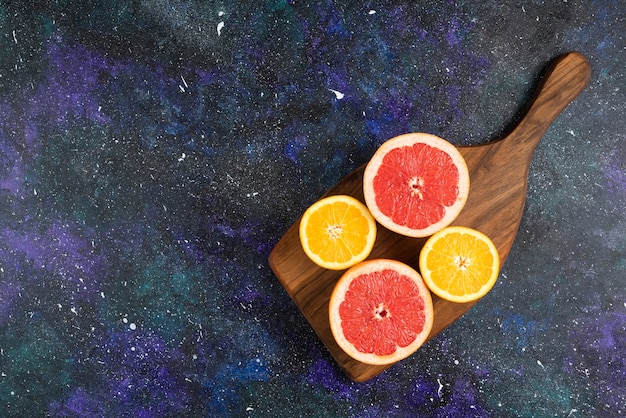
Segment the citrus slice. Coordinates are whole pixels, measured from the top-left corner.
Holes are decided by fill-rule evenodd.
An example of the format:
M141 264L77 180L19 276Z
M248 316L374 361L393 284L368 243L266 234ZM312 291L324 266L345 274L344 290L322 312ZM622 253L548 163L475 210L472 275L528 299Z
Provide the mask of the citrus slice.
M374 365L391 364L407 357L417 350L426 340L432 328L433 320L433 307L430 293L418 272L402 262L385 259L372 259L358 264L345 272L334 287L330 300L329 317L331 330L337 344L351 357L363 363Z
M458 216L465 204L469 191L469 173L464 159L455 146L443 139L433 135L422 133L409 133L390 139L380 146L365 168L363 182L365 202L375 219L384 226L394 232L411 237L426 237L448 225Z
M460 303L474 301L485 295L494 285L499 274L499 255L497 249L489 237L478 231L467 227L459 226L451 226L436 233L427 240L420 253L419 262L420 271L426 284L433 293L446 300Z
M334 270L341 270L346 269L364 260L371 253L376 237L376 222L366 206L358 200L348 195L335 195L321 199L308 208L302 216L299 228L299 235L303 250L312 261L321 267Z

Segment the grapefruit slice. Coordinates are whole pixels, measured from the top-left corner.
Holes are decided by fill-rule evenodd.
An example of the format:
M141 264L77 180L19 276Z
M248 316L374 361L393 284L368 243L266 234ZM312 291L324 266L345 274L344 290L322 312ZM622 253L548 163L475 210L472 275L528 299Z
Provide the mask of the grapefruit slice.
M381 145L368 163L364 171L363 186L365 202L374 217L380 224L394 232L411 237L426 237L447 226L458 216L465 204L469 193L469 173L464 159L456 147L447 141L434 135L423 133L409 133L390 139Z
M499 272L499 255L497 249L489 237L474 229L462 226L452 226L439 231L429 238L420 252L419 261L420 270L427 285L433 293L448 301L462 303L476 300L486 295L496 282Z
M366 206L355 198L347 195L335 195L321 199L309 207L302 216L299 227L299 236L302 247L307 256L317 265L324 268L334 270L341 270L346 269L364 260L371 253L376 237L376 222Z
M402 262L386 259L374 259L359 263L345 272L334 287L329 303L329 318L332 335L339 346L351 357L360 362L373 365L387 365L405 358L415 352L425 341L430 333L433 322L433 307L430 293L418 272Z

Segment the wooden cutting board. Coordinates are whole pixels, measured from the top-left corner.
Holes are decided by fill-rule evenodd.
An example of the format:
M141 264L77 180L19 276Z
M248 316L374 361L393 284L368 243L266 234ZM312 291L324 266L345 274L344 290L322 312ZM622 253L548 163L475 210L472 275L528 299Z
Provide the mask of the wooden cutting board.
M590 78L591 70L587 59L576 51L556 59L546 74L524 117L512 131L502 139L478 146L458 147L467 162L470 175L470 192L466 205L453 224L466 226L479 230L491 238L499 251L501 266L506 260L515 238L522 217L527 188L528 171L533 153L542 136L561 112L586 86ZM327 270L318 267L308 259L299 242L299 218L288 230L274 248L269 257L269 263L275 274L338 364L353 381L365 381L379 374L389 366L374 366L361 363L349 357L336 343L331 333L328 316L329 299L335 284L343 272ZM401 261L417 269L418 254L426 239L418 239L401 236L378 225L378 234L374 248L369 258L389 258ZM433 295L434 323L429 340L455 321L477 302L459 304L446 301ZM362 182L364 165L344 178L324 195L349 194L363 202Z

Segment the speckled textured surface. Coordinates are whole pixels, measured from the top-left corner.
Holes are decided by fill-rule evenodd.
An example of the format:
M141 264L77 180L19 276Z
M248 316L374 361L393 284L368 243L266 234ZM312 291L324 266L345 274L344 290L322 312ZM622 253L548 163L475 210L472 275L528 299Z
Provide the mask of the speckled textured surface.
M274 1L69 1L0 3L0 416L348 416L531 416L606 417L626 414L626 133L626 18L624 1L329 2ZM303 210L342 177L367 160L382 141L410 130L438 134L457 144L477 144L496 138L514 122L546 65L556 56L574 49L587 55L594 71L588 88L563 112L537 148L529 174L528 200L519 234L496 286L473 310L409 358L364 384L346 380L271 272L266 260L274 244Z

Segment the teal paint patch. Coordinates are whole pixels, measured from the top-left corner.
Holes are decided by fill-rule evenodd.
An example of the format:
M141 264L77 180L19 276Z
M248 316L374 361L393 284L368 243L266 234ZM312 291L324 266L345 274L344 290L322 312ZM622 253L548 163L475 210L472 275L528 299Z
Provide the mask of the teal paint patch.
M47 410L47 404L63 394L65 388L74 384L72 377L73 370L76 366L73 361L70 346L60 338L56 330L60 326L70 327L70 323L60 324L50 324L42 316L42 312L32 305L32 311L24 318L15 319L2 331L3 346L0 356L0 367L2 371L0 375L0 402L5 413L13 415L18 415L28 409L43 411Z

